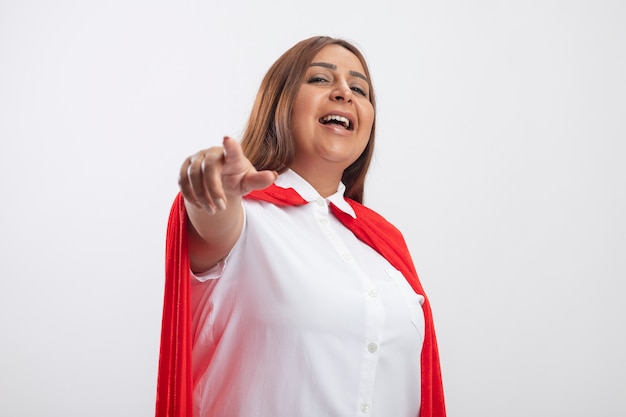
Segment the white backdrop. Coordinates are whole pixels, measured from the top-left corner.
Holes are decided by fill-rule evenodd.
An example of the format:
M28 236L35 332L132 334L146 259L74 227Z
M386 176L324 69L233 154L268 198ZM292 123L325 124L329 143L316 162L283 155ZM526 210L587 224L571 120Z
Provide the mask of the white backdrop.
M344 37L360 46L369 60L378 97L378 148L365 200L403 230L434 311L450 417L626 416L626 220L626 143L626 3L620 0L442 1L318 1L314 2L237 0L203 1L0 1L0 415L10 417L55 416L153 416L163 285L164 236L168 212L176 191L177 169L188 154L219 142L225 133L239 138L258 85L269 65L294 42L317 33Z

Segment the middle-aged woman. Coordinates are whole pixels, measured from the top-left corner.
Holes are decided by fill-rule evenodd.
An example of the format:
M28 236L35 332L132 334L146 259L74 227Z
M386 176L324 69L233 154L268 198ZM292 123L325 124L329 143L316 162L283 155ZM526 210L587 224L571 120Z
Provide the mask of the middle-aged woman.
M430 306L418 278L402 234L377 213L363 205L364 180L374 151L375 101L369 70L361 52L348 41L326 37L312 37L295 44L271 66L261 85L241 142L225 137L222 145L199 151L185 160L180 171L180 192L172 207L167 240L167 271L157 408L157 415L258 417L333 416L421 417L446 416L437 345Z

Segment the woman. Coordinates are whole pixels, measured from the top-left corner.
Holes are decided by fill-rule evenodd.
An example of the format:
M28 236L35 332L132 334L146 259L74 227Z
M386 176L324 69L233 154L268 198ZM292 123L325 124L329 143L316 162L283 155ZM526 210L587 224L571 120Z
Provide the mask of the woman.
M379 215L362 205L364 181L374 149L375 99L368 67L361 52L347 41L315 36L298 43L281 56L268 71L260 87L241 145L234 138L224 138L223 145L200 151L184 161L179 176L180 193L173 206L168 229L166 287L157 404L157 416L337 416L360 415L405 417L446 415L436 341L429 305L400 232Z

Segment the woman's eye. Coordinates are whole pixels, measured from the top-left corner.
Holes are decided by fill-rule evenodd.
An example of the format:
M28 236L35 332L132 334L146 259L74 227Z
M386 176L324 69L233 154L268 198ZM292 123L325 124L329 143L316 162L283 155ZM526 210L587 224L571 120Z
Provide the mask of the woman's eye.
M363 96L367 96L367 94L364 89L361 88L356 86L351 88L353 89L352 90L358 94L359 94Z
M328 81L324 78L319 76L313 76L315 77L311 77L308 82L311 83L321 83L326 82Z

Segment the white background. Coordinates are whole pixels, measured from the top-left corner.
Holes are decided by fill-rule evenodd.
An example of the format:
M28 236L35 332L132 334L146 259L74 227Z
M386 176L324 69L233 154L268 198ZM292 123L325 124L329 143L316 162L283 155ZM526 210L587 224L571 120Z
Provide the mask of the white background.
M188 1L0 1L0 7L0 415L8 417L59 416L153 416L163 287L164 237L169 208L177 190L177 171L185 156L220 142L223 135L240 136L260 80L272 62L293 43L315 34L344 37L360 46L368 58L379 102L377 152L367 188L366 202L403 230L435 314L449 414L457 417L626 416L626 186L626 3L618 0L435 1L258 1L254 0Z

